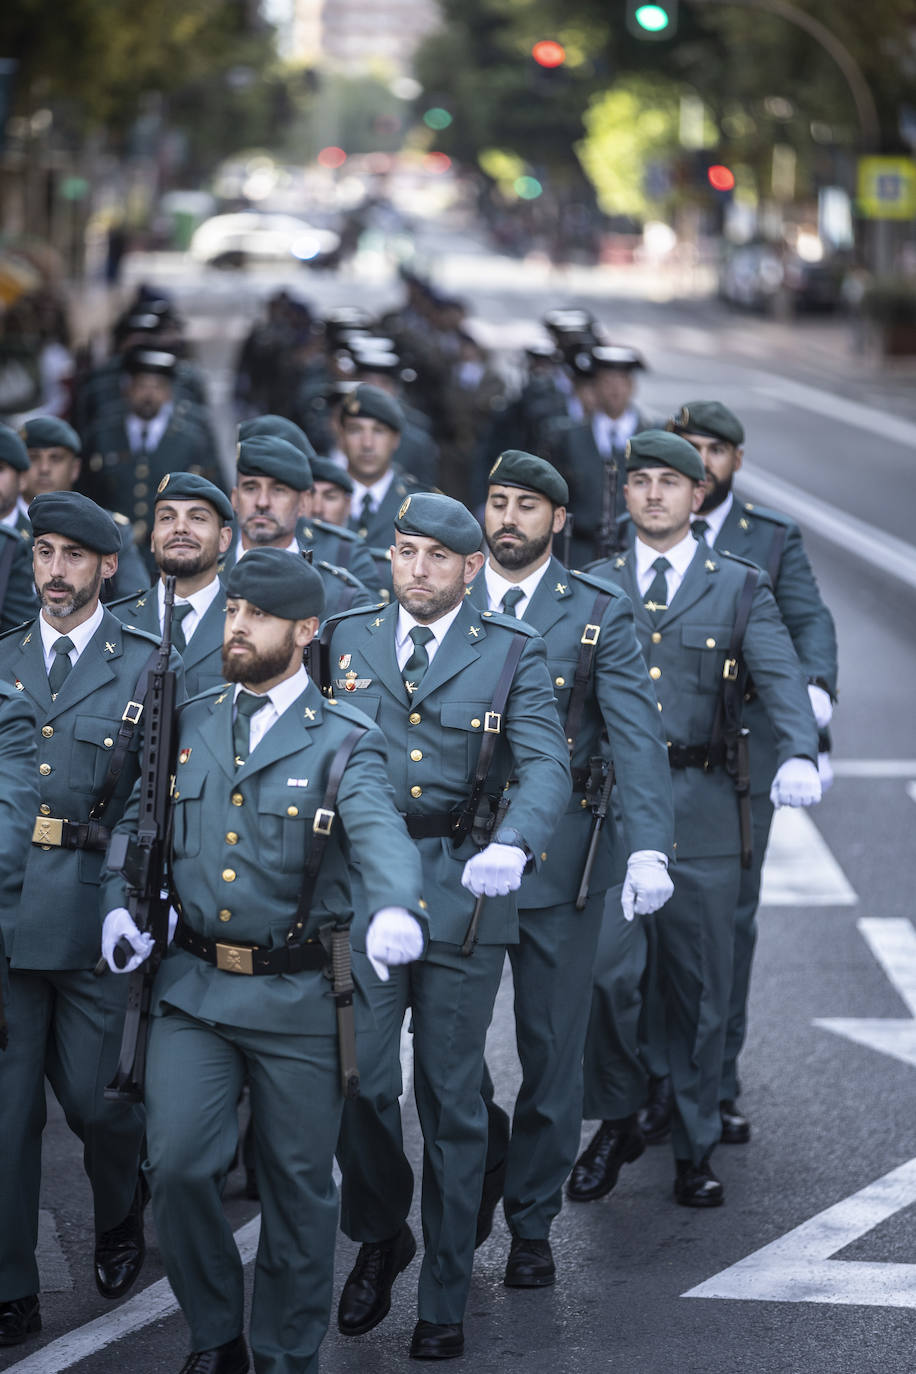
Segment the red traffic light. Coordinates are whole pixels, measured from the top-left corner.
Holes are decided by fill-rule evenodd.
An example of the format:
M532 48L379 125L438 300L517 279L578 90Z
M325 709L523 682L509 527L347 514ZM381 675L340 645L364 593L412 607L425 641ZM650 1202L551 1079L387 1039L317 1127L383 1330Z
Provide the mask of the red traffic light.
M735 177L733 173L726 165L714 164L707 169L707 178L714 191L725 192L733 190L735 186Z
M545 68L557 68L565 62L566 54L564 47L558 42L554 40L541 40L534 44L532 50L532 56L537 64Z

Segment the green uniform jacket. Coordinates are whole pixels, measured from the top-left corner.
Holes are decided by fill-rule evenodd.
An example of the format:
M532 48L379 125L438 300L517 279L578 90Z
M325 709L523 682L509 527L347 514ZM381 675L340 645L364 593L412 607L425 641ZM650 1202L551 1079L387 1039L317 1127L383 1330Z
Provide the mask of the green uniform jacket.
M156 643L147 633L126 627L106 609L100 624L52 702L38 621L0 642L0 679L11 684L34 704L37 721L39 813L53 817L85 822L104 783L123 710L135 696L138 681ZM32 845L17 911L0 914L6 948L14 969L88 969L98 961L100 942L98 885L104 858L103 852ZM138 774L143 720L134 733L119 780L101 822L111 828L119 819ZM183 674L177 653L172 664L179 672L179 699L184 695Z
M0 768L4 784L0 792L0 997L7 1001L7 968L2 931L3 919L15 912L30 851L32 830L39 803L38 795L37 738L35 711L31 701L6 682L0 682Z
M595 442L591 420L555 424L550 430L548 458L561 472L567 481L570 495L568 509L573 516L573 530L569 560L572 566L582 567L596 556L595 543L602 519L605 481L605 461ZM615 515L619 516L625 509L623 490L626 480L624 448L615 448L610 456L617 473ZM649 421L640 414L636 432L649 427Z
M408 473L395 466L395 475L382 501L372 515L368 525L362 525L359 510L353 509L348 523L350 529L356 531L370 547L388 550L394 540L394 522L405 498L414 492L429 490L426 486Z
M224 630L226 597L222 582L219 590L201 620L181 656L188 695L194 696L225 683L221 654ZM140 593L109 604L108 608L122 623L143 630L157 638L161 638L157 589L156 585Z
M85 434L100 412L121 399L125 374L123 356L119 354L107 360L79 382L74 407L73 425L81 435ZM202 375L197 366L183 359L178 359L173 381L173 395L176 402L185 399L200 407L207 405L206 389Z
M543 636L562 723L566 721L583 638L599 591L611 597L598 622L599 632L581 719L571 758L573 770L587 770L590 757L608 753L605 730L615 766L623 819L625 853L646 849L672 854L673 806L666 748L655 697L635 631L632 606L620 588L587 574L569 571L553 557L526 608L524 620ZM592 830L592 811L584 805L584 789L579 785L554 832L537 873L526 876L518 899L521 908L538 908L573 901L577 895ZM590 892L602 892L613 882L610 844L602 842L592 873ZM471 603L484 607L489 604L483 568L471 586ZM609 813L605 828L608 841L614 821Z
M279 948L293 923L314 816L324 799L329 771L337 749L356 724L368 727L353 751L339 787L334 825L325 849L304 937L313 938L323 923L351 919L349 863L358 863L370 913L389 906L406 907L424 923L421 861L396 810L386 771L384 737L349 703L330 703L311 682L262 738L241 768L235 769L232 741L234 690L230 687L192 699L181 712L172 845L173 877L185 922L198 933L217 940ZM155 1005L170 1004L200 1019L252 1029L334 1034L336 1012L321 971L246 977L222 971L173 946L162 964L154 991ZM117 875L106 875L105 894L108 910L123 903L123 887ZM136 820L138 798L135 792L120 827L129 831Z
M317 519L299 521L296 532L297 539L302 547L312 549L316 560L347 570L367 588L375 600L381 587L372 555L364 539L353 530Z
M337 698L348 692L354 705L378 722L389 744L389 772L400 811L418 815L444 815L459 810L470 794L486 717L510 644L511 632L521 632L527 639L512 685L490 774L492 791L499 791L511 774L518 778L505 824L518 830L535 856L536 866L570 797L568 755L541 639L524 623L475 608L466 598L409 704L394 646L398 604L330 619L322 629L322 644L328 646L331 685ZM419 839L428 898L431 939L461 944L475 900L460 884L464 862L477 850L469 838L457 850L447 838ZM515 895L485 901L480 926L480 942L502 944L519 938Z
M149 583L149 574L134 540L133 528L125 515L111 510L111 515L117 524L121 537L121 547L118 554L118 567L114 577L104 582L102 600L106 602L138 592ZM31 522L20 512L16 525L28 545L31 556L32 538ZM25 619L31 618L35 612L37 599L33 597L33 603Z
M685 576L666 611L654 617L645 609L636 584L634 554L628 551L595 567L595 571L623 588L633 601L637 630L661 706L660 718L668 743L687 746L705 746L710 741L725 660L748 565L699 544ZM817 760L817 732L800 664L782 620L766 576L758 583L743 644L743 654L773 728L778 765L794 755ZM677 858L737 855L740 850L738 811L732 782L721 767L708 772L693 767L673 770Z
M0 631L6 631L27 622L35 616L38 604L34 583L31 547L27 539L9 526L0 524L0 560L11 545L13 549L8 578L0 609Z

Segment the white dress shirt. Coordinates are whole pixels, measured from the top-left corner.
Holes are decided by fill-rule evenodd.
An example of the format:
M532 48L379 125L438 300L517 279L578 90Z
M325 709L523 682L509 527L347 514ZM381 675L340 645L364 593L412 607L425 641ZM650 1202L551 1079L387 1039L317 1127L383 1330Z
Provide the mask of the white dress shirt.
M233 554L233 562L238 562L243 555L252 550L245 550L242 545L241 535L238 539L230 552ZM294 535L290 542L286 547L285 551L301 556L301 552L300 547ZM266 546L252 545L253 548Z
M598 451L604 456L609 456L613 449L623 449L638 428L639 420L637 411L631 407L615 420L602 411L596 411L592 417L592 431Z
M725 500L717 507L707 512L700 512L691 516L691 524L698 520L706 520L708 527L703 536L708 546L712 547L718 538L724 523L734 503L734 494L730 491Z
M207 610L219 593L221 583L216 575L209 584L187 597L175 596L175 607L187 604L192 608L182 620L182 631L186 643L190 642L191 638ZM161 579L157 586L158 612L160 632L164 625L165 589Z
M671 566L666 570L667 596L667 606L671 604L672 600L680 586L691 562L697 551L698 543L689 531L681 541L663 553L647 545L637 536L634 543L637 583L641 596L645 597L656 575L653 564L658 557L665 557Z
M28 505L20 494L18 497L15 504L9 512L0 519L0 523L9 527L18 533L17 524L20 514L28 519Z
M395 641L396 655L399 668L402 672L415 647L409 631L420 624L403 606L399 606L398 617L395 632ZM457 606L434 622L425 627L432 631L433 638L428 641L425 647L430 665L448 630L461 608L461 601Z
M132 453L153 452L158 446L170 421L174 405L170 402L163 406L151 420L145 421L132 412L127 415L125 423L128 440Z
M268 704L250 718L249 756L271 727L278 721L280 717L306 689L310 680L304 666L300 666L295 674L279 683L264 694ZM234 698L236 702L240 691L244 690L242 684L236 684Z
M394 468L389 468L387 472L373 484L367 486L359 481L350 473L354 486L354 490L351 499L351 513L358 519L362 519L362 503L367 491L371 498L371 513L375 513L384 499L395 477Z
M502 599L509 588L520 588L524 594L516 604L513 614L519 619L523 618L535 590L546 573L550 560L546 560L542 565L520 582L509 582L488 559L484 568L484 573L490 609L502 612Z
M66 631L56 626L46 618L46 612L42 610L39 619L46 671L50 670L51 665L57 656L53 651L53 645L60 637L67 635L75 645L68 655L72 666L74 665L101 623L103 616L103 609L100 602L91 617L74 628Z

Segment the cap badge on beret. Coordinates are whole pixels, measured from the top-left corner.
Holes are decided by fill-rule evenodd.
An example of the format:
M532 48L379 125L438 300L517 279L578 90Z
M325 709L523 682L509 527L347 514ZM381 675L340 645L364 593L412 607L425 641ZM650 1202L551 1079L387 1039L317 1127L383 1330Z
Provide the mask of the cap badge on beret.
M681 427L685 427L689 424L690 418L689 408L685 405L683 405L679 413L677 422Z
M349 395L344 404L344 410L349 414L353 415L358 414L360 407L360 403L355 391Z
M166 473L162 478L157 488L157 494L163 492L168 485L171 474Z
M631 441L628 439L625 446L625 454L624 452L625 459L629 459L631 452Z
M402 504L398 512L397 518L402 519L409 508L411 502L411 498L409 495Z
M499 455L490 470L489 475L492 476L500 465L502 459L502 455Z

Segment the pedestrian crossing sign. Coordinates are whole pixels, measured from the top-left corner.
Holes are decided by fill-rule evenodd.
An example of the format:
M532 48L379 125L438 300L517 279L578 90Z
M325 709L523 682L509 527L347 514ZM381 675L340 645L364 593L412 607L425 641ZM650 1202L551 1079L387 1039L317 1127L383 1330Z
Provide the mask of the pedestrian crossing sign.
M890 156L871 156L860 158L858 164L858 210L863 217L871 219L909 219L916 215L916 161L908 157Z

